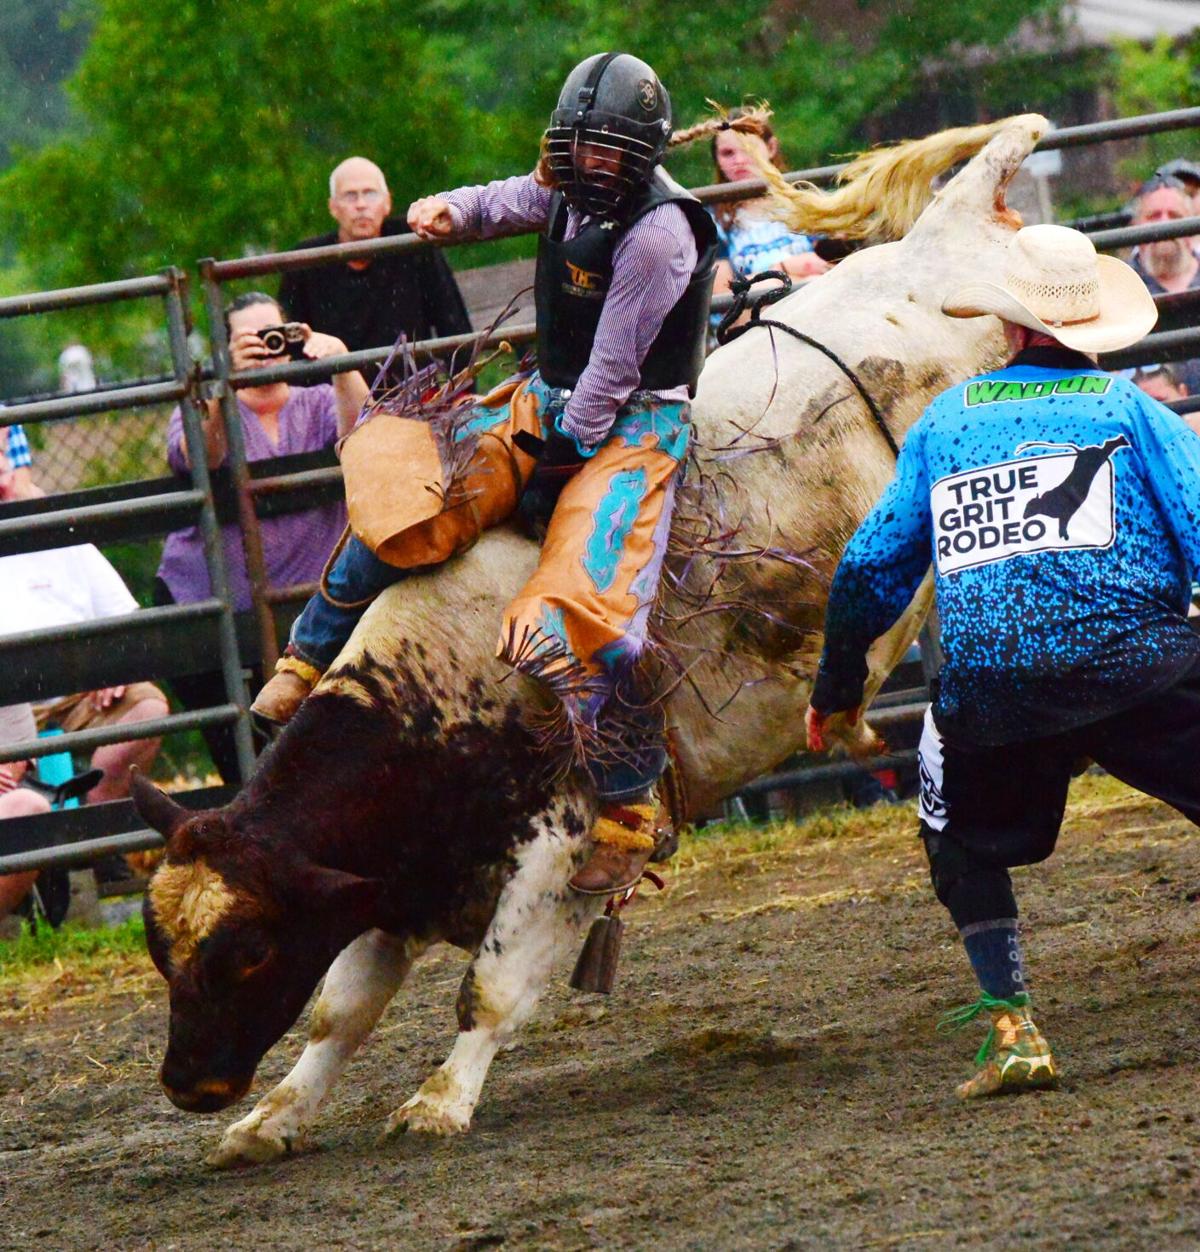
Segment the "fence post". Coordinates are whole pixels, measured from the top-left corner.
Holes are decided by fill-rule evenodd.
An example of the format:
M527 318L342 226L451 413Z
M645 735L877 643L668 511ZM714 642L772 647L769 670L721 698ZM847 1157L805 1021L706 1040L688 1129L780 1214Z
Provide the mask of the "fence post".
M232 370L220 282L214 273L215 259L207 258L199 262L209 323L216 391L224 418L229 468L236 495L239 520L253 605L260 633L260 646L264 675L268 677L279 656L273 612L267 596L268 582L261 532L253 498L236 393L229 381Z
M236 753L243 780L248 779L253 771L255 758L248 709L246 686L239 657L232 602L219 523L216 516L202 425L202 403L198 390L198 371L193 367L188 342L190 323L187 307L187 276L179 267L171 266L163 272L172 285L165 297L171 355L177 381L190 385L187 394L181 398L180 405L194 488L204 493L205 500L200 512L199 522L212 595L224 605L219 621L219 647L227 700L238 708L238 719L234 725Z

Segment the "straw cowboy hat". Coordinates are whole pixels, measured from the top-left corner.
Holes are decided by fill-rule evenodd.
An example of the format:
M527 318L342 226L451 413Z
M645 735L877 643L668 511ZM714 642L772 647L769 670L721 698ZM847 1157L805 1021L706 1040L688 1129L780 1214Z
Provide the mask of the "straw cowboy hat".
M1099 254L1090 240L1077 230L1045 223L1019 229L1009 245L1006 274L1002 283L972 282L955 289L942 303L942 312L955 317L971 317L990 314L1051 336L1065 346L1089 354L1116 350L1137 342L1149 332L1157 320L1157 308L1141 277L1123 261Z

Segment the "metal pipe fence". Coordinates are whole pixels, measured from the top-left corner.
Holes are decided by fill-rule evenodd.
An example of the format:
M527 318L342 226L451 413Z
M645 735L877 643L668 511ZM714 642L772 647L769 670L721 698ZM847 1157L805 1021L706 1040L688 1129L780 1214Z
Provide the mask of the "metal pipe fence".
M254 499L261 494L303 489L309 483L288 474L267 480L270 486L253 483L246 467L235 393L240 388L277 382L304 383L383 362L393 352L391 346L362 350L311 362L288 362L250 370L232 371L223 313L222 284L233 279L273 272L273 268L296 269L433 246L411 234L227 261L207 259L200 263L209 313L214 369L228 433L235 426L238 434L229 437L229 458L239 499L239 512L265 667L273 666L278 654L273 605L296 600L295 589L269 587ZM492 348L506 342L516 347L533 341L536 328L531 322L507 327L498 327L483 335L460 335L417 341L409 346L416 359L442 357L466 347ZM1101 359L1106 368L1115 369L1137 364L1184 359L1199 344L1190 330L1152 334L1130 350ZM1199 217L1095 232L1092 237L1098 248L1121 248L1158 240L1200 234ZM1099 141L1108 136L1107 124L1055 132L1056 147ZM697 189L712 201L716 191L732 187L740 199L744 194L762 194L766 184L758 181ZM832 177L840 167L823 167L790 175L793 181ZM714 312L726 311L732 304L732 296L718 296L713 301ZM1194 305L1190 296L1160 296L1157 302ZM1179 111L1178 116L1191 126L1200 118L1200 109ZM1135 134L1147 119L1128 119ZM761 293L750 293L751 306L763 298Z
M85 414L117 411L149 404L178 402L193 468L191 489L161 491L144 498L0 518L0 555L79 543L99 526L130 527L141 532L147 523L163 532L193 523L201 528L212 597L196 604L144 610L127 616L0 637L0 658L36 654L53 659L56 643L148 631L184 621L216 619L227 704L216 709L178 714L130 726L81 731L8 747L0 753L0 761L32 759L62 751L86 751L108 743L147 738L207 725L233 723L239 759L248 774L253 762L246 692L242 677L224 557L205 458L200 412L194 398L198 381L187 345L190 328L184 272L172 266L159 275L0 299L0 317L30 316L132 299L161 298L174 375L173 380L131 387L115 386L0 409L0 426L56 422Z
M223 417L228 447L227 461L250 579L260 655L268 669L277 655L275 609L311 595L313 587L270 587L256 506L326 488L341 478L338 466L277 473L255 479L249 471L236 394L240 388L278 381L300 384L383 362L392 351L390 344L315 362L285 363L251 371L233 371L223 313L223 286L232 280L406 252L432 246L411 234L245 258L199 261L199 274L212 351L212 370L204 372L189 356L186 277L176 268L142 278L0 299L0 318L40 314L150 296L164 301L172 363L172 375L101 387L85 393L29 397L0 411L0 429L19 422L52 423L83 415L117 412L150 404L180 404L192 474L191 488L157 491L149 497L0 518L0 552L25 551L112 526L178 525L185 516L200 526L213 597L196 605L143 611L136 622L93 623L86 638L132 629L153 629L190 620L219 623L219 652L226 702L216 707L142 724L144 737L202 725L233 724L242 774L248 774L254 762L246 693L210 470L205 453L203 381L212 378L211 395ZM1036 147L1041 152L1200 126L1200 107L1051 131ZM1114 215L1101 215L1084 224L1099 249L1116 249L1200 232L1200 220L1111 228ZM1181 359L1200 351L1200 328L1153 333L1135 347L1101 358L1105 368ZM102 852L154 846L160 837L145 830L77 843L57 851L24 851L20 865L77 863ZM862 769L859 763L837 762L771 776L742 789L750 794ZM0 761L116 741L89 730L46 743L13 745ZM760 196L767 190L761 179L694 188L702 203L735 202ZM443 357L481 341L477 334L429 339L410 345L416 358ZM531 343L535 327L525 323L495 328L482 339L482 347ZM904 723L922 714L924 702L910 699L874 712L875 723ZM826 184L836 179L847 164L830 164L787 173L787 181ZM51 631L0 640L0 656L39 644L53 649L56 634ZM1191 317L1198 303L1187 294L1158 298L1161 309ZM879 769L910 759L903 753L865 764ZM1172 405L1181 413L1200 410L1200 396ZM17 868L13 857L0 855L0 874ZM730 304L726 296L713 303L718 311ZM133 728L121 732L120 738L136 738Z

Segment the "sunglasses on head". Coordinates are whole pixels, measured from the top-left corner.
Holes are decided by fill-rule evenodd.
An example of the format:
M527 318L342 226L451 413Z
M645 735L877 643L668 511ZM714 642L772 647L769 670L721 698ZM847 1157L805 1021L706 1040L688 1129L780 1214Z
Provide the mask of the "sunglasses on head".
M1156 172L1142 184L1137 195L1142 196L1164 187L1180 191L1185 195L1192 195L1192 189L1182 180L1174 175Z

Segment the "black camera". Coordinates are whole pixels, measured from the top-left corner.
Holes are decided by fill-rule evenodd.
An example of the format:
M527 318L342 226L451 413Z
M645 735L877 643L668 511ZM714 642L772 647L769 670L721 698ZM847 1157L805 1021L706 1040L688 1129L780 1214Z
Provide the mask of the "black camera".
M302 323L290 322L283 324L261 328L257 333L266 350L267 355L274 357L288 356L293 360L305 360L303 348L306 341L305 329Z

